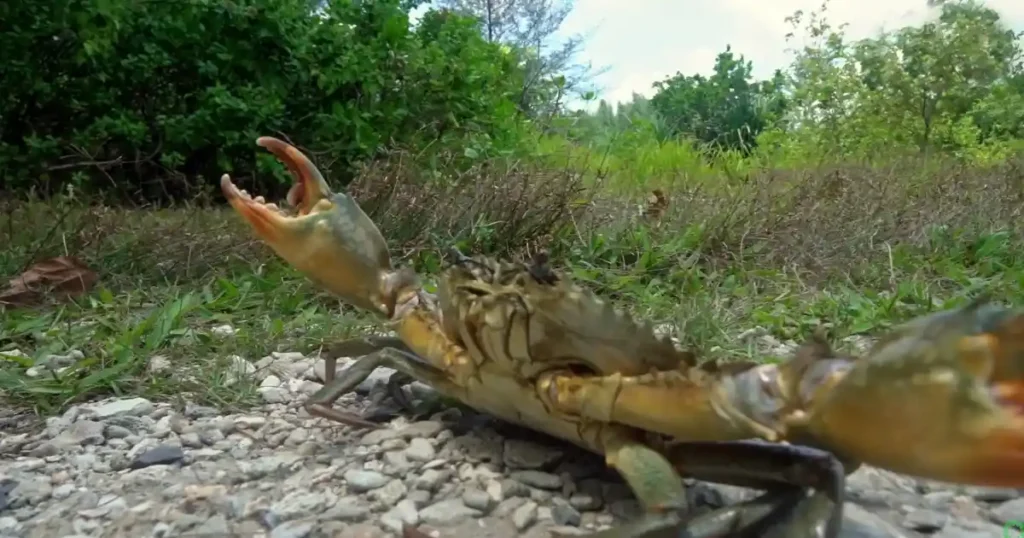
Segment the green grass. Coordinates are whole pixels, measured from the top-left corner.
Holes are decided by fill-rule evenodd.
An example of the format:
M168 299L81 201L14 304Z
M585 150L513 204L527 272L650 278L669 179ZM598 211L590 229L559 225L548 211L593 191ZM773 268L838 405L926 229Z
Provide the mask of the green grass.
M143 285L137 290L113 291L104 287L74 301L41 309L9 311L0 327L0 348L30 353L27 360L9 356L7 366L0 371L0 387L16 401L44 413L57 412L73 402L101 394L139 395L161 399L179 399L226 408L242 408L255 402L255 387L245 376L232 376L232 354L254 361L275 351L314 351L326 341L354 334L367 321L363 316L341 312L338 306L277 265L263 274L236 274L213 278L197 286ZM54 355L65 355L75 349L85 356L56 372L45 369L30 377L28 368ZM153 372L154 357L162 357L171 367ZM215 328L229 324L235 332L226 334Z
M550 250L555 264L595 291L655 325L670 325L683 342L708 357L779 360L757 340L737 337L756 326L779 341L801 341L822 325L837 344L849 335L876 335L912 317L962 304L983 292L1010 304L1024 301L1024 239L1017 224L1024 173L1019 161L980 170L949 164L923 166L915 160L882 168L853 164L753 172L738 180L733 172L701 168L668 188L671 206L658 224L634 216L644 188L605 191L585 184L592 171L518 164L423 180L418 170L397 159L368 168L351 190L381 227L399 264L414 264L429 280L439 267L437 248L453 243L468 251L521 258L541 247ZM8 406L27 407L45 415L59 412L72 403L112 393L241 409L258 401L252 382L232 379L233 355L255 362L274 351L312 351L365 330L378 320L343 306L282 263L225 208L191 207L155 210L114 209L61 199L48 202L22 201L4 208L10 220L0 223L0 274L14 276L32 261L60 254L76 255L101 274L100 283L90 294L71 301L0 312L0 353L21 350L27 357L8 355L0 362L0 386ZM55 372L37 366L74 350L80 351ZM636 169L616 171L620 178L652 172L651 161L640 159ZM153 371L154 356L170 361L171 369ZM237 332L221 335L214 328L227 323Z

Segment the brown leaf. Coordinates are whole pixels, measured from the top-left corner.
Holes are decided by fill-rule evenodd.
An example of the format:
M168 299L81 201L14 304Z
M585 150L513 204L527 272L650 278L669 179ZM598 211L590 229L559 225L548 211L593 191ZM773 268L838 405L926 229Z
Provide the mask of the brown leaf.
M20 275L10 280L7 289L0 291L0 304L23 307L40 304L47 293L63 298L78 296L88 292L98 280L98 274L90 269L80 260L71 256L59 256L35 263Z

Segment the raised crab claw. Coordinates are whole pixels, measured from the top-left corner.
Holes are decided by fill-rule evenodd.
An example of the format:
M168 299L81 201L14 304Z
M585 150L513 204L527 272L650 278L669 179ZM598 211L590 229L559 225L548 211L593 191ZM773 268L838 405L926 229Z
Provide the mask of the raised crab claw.
M333 357L327 358L327 384L305 404L311 414L359 427L377 425L332 407L380 365L396 369L402 381L414 379L469 407L562 439L599 454L623 476L645 508L644 518L597 534L604 536L685 536L700 538L741 535L836 538L841 528L845 474L864 463L915 476L965 484L1024 488L1024 315L982 301L917 319L886 335L862 358L836 354L824 340L807 341L790 359L779 364L697 361L695 357L580 287L539 259L526 265L452 253L435 295L423 291L415 272L393 267L383 235L350 196L332 191L314 165L297 149L272 137L257 140L287 165L296 181L288 196L294 215L241 192L225 174L220 186L232 206L282 259L348 303L381 314L398 336L342 341L336 352L364 356L336 377ZM687 514L682 476L765 489L766 493L751 501L695 517Z

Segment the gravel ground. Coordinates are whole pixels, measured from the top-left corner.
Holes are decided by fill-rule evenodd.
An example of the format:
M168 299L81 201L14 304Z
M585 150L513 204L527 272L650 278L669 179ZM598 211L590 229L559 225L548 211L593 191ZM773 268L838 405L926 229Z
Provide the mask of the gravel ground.
M16 418L0 418L0 537L269 537L274 538L399 536L402 522L417 524L424 532L445 538L548 536L551 529L569 533L601 529L636 516L638 507L626 485L599 458L568 445L485 417L451 409L416 422L399 415L377 431L358 430L309 416L301 407L302 400L320 386L324 362L295 353L277 353L256 363L238 363L262 378L260 392L266 404L243 414L225 414L213 408L186 405L182 408L138 398L111 399L76 406L32 431L10 434ZM1024 499L1017 490L958 487L917 480L872 468L862 468L849 477L844 538L907 537L1004 538L1003 522L1024 519ZM385 417L393 412L382 388L389 372L382 369L338 405ZM690 481L691 504L695 513L753 496L756 492Z

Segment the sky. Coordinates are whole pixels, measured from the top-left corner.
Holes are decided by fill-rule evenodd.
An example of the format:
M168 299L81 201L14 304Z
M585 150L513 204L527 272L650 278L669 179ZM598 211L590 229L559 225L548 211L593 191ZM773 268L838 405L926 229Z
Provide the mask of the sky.
M561 29L568 34L580 33L588 38L577 60L592 62L595 67L608 67L607 71L594 82L603 88L598 96L612 103L630 101L634 92L649 96L653 95L651 84L679 72L686 74L711 74L716 54L730 44L735 53L743 55L753 63L755 78L766 78L777 68L785 68L792 59L785 36L793 29L784 19L797 10L817 11L822 0L575 0L575 7ZM937 9L927 7L927 0L830 0L826 19L834 25L848 22L847 35L853 39L873 36L880 30L920 24L937 15ZM1000 13L1004 21L1016 30L1024 30L1024 0L987 0L984 4Z

